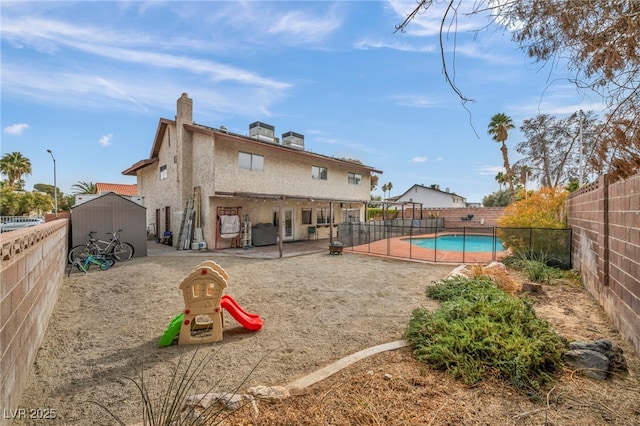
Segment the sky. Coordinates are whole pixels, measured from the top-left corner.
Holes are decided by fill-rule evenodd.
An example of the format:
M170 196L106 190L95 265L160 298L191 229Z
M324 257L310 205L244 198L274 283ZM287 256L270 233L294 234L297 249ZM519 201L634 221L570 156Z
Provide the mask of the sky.
M486 132L492 115L505 112L516 126L507 141L511 163L519 158L514 146L523 140L518 130L523 120L544 113L563 118L579 110L602 110L601 102L578 93L560 62L555 66L533 63L510 39L509 31L492 29L472 32L488 23L487 16L460 17L457 36L446 37L444 46L450 74L464 95L476 101L463 104L444 79L439 36L442 2L436 0L431 12L418 15L404 33L394 31L416 4L415 0L365 1L77 1L1 1L1 154L18 151L31 161L32 174L24 177L28 191L37 183L54 184L54 157L56 185L66 194L74 193L72 186L79 182L136 183L135 177L121 175L123 170L149 157L159 118L175 119L177 99L186 92L193 101L194 122L211 127L226 126L229 131L248 135L250 122L260 121L275 126L277 136L290 131L304 134L306 150L329 156L354 158L382 172L375 195L382 195L381 185L392 183L391 195L400 195L414 185L437 185L474 203L500 189L494 177L504 168L500 146Z

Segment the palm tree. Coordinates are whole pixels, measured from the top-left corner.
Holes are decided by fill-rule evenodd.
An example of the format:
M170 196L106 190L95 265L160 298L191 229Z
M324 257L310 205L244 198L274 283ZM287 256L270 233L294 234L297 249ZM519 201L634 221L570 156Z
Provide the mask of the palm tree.
M75 189L74 194L96 194L97 190L96 185L92 182L79 181L79 182L75 184L70 188Z
M496 176L495 175L495 179L499 185L500 190L502 190L503 185L505 184L507 180L506 175L502 172L498 172Z
M388 189L388 184L386 183L384 184L383 184L381 188L383 191L383 197L386 198L386 193Z
M501 144L501 150L503 157L504 167L506 172L507 182L512 194L514 190L513 183L513 173L510 166L508 156L508 149L505 143L508 137L508 131L515 128L513 124L512 119L503 113L498 113L493 116L488 126L488 134L491 135L493 140Z
M32 170L30 160L22 155L20 152L12 152L4 155L0 160L0 171L7 176L7 180L8 186L12 191L16 189L22 189L24 182L21 177L26 174L31 174Z

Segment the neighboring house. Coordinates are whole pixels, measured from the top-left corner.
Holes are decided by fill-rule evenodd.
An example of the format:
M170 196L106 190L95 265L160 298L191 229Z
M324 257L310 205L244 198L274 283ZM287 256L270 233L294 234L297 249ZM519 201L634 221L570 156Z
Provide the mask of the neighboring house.
M75 197L74 207L108 193L113 193L129 199L130 200L140 205L144 205L143 197L137 195L137 184L124 184L102 183L95 183L96 190L96 194L77 194Z
M432 185L428 187L415 184L408 190L399 196L392 197L386 200L399 204L404 205L403 208L412 208L412 204L417 208L463 208L467 207L466 198L450 192L448 190L444 191L440 190L438 185Z
M185 92L178 100L176 120L160 118L149 158L136 163L121 173L137 177L138 194L144 198L147 209L147 222L155 228L159 237L171 231L174 245L180 240L181 230L193 228L194 241L200 239L210 248L222 248L252 245L251 231L260 233L260 239L266 235L265 228L282 225L282 241L307 239L310 235L309 227L313 227L311 235L326 238L335 234L335 226L345 220L364 221L366 204L370 197L371 175L382 172L371 167L310 152L304 150L304 135L289 131L282 135L282 141L275 136L275 127L258 121L249 125L249 136L231 133L223 126L218 129L192 123L193 102ZM183 214L192 203L194 208L193 223L183 221Z
M118 195L131 197L133 196L137 196L137 184L124 184L102 183L96 183L95 185L97 194L103 194L107 193L112 192Z

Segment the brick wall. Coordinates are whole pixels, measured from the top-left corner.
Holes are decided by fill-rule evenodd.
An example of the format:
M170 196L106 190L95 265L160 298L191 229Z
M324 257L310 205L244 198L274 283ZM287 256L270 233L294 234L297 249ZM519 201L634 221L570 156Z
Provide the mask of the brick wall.
M4 412L0 419L0 425L10 424L10 420L3 414L17 409L23 388L29 376L31 368L45 333L50 315L54 307L64 273L67 248L68 222L65 218L33 227L0 234L1 253L0 282L0 404Z
M568 197L568 221L573 230L572 252L574 269L580 271L585 286L603 307L623 336L629 340L638 355L640 355L640 173L626 180L609 184L605 176Z

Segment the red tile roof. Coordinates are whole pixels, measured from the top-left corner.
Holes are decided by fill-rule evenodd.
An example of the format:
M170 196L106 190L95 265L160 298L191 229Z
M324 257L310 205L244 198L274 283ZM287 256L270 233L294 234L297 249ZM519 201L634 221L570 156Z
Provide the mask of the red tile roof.
M113 192L119 195L128 196L137 196L137 184L122 184L100 183L95 183L97 193L100 194L111 192Z

